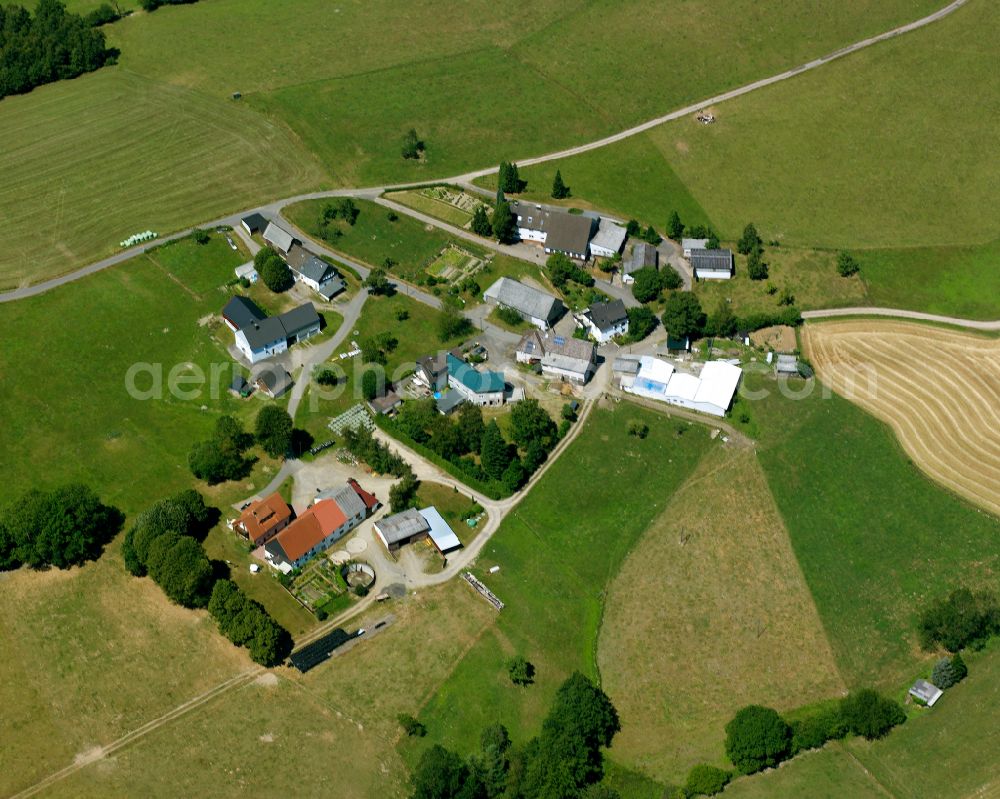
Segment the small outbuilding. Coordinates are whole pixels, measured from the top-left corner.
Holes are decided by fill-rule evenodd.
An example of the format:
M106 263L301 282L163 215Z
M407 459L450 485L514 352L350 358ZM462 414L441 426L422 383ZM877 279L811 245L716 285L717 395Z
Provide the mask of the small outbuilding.
M240 223L247 233L251 235L258 233L262 233L267 227L269 222L264 216L259 213L252 213L242 218Z
M634 276L636 272L646 268L658 269L658 249L647 242L640 241L633 244L631 252L623 259L622 268L622 277L623 283L629 284L634 282Z
M782 354L778 354L776 364L776 373L779 375L798 375L799 373L797 360L794 355Z
M940 698L943 694L943 691L928 681L918 678L908 691L909 695L913 697L927 706L932 707Z
M263 237L265 241L277 251L283 255L287 255L297 241L290 233L274 223L270 221L264 230Z
M291 388L293 384L290 374L282 367L276 364L269 364L260 369L253 378L256 388L272 399L279 398Z
M599 221L596 233L590 243L590 251L593 256L610 258L620 253L627 237L627 229L602 216Z
M259 276L256 270L254 263L251 261L236 267L234 271L236 278L242 280L244 279L253 284L257 283Z

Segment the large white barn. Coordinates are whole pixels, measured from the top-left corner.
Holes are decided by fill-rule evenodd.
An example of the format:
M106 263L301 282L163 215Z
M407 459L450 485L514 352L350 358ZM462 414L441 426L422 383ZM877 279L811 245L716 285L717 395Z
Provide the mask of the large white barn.
M634 375L625 374L620 381L623 390L637 395L721 417L725 416L731 404L743 372L739 367L723 361L706 362L698 376L677 371L670 363L650 356L641 356L638 373Z

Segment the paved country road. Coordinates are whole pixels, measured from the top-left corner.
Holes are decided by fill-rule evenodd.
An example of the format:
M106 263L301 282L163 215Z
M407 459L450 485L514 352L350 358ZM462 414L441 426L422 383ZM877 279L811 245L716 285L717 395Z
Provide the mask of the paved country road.
M948 5L929 15L886 32L860 41L773 76L756 81L684 107L599 140L558 151L517 161L519 165L530 166L595 150L639 134L665 123L690 115L707 106L716 105L802 74L879 43L921 28L943 19L966 4L969 0L954 0ZM143 245L127 249L75 271L31 286L26 286L0 294L0 303L31 297L105 269L142 253L156 245L187 236L194 228L188 228ZM286 205L305 200L350 196L376 200L384 191L426 185L427 180L421 182L362 188L348 188L308 193L278 200L268 204L203 223L199 227L210 228L224 225L237 226L241 217L256 211L265 215L278 215ZM463 184L498 171L498 167L494 166L456 176L439 178L438 182Z

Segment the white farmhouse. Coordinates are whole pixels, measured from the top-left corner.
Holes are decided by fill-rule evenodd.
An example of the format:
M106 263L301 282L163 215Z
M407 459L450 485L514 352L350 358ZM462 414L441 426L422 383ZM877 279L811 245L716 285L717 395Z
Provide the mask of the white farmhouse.
M589 334L601 345L610 342L614 337L627 334L629 327L628 315L624 303L620 298L609 302L594 303L587 311L577 317L578 321L586 328Z

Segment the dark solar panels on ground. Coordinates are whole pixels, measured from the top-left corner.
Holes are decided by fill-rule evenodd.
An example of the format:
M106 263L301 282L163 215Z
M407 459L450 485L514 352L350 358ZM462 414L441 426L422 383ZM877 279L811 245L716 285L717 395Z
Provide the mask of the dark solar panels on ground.
M290 657L291 664L301 672L305 672L328 659L335 650L350 640L356 637L357 633L348 633L341 628L337 628L316 641L293 653Z

